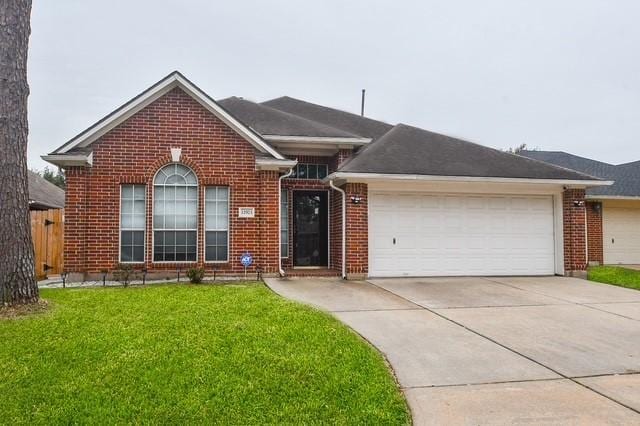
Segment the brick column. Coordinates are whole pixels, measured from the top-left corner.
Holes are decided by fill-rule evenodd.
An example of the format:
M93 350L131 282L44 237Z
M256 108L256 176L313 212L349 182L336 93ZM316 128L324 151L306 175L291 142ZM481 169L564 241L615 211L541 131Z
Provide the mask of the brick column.
M85 168L77 167L73 167L65 170L66 180L64 222L64 270L71 274L68 279L71 281L82 281L87 269L86 260L86 240L87 198L88 172Z
M587 252L586 242L585 199L585 189L569 189L564 191L563 196L563 217L564 239L564 257L565 275L574 276L583 276L587 266L586 252Z
M256 265L262 267L264 273L274 274L278 272L278 243L279 239L278 218L279 211L278 196L278 185L279 173L276 171L258 171L258 177L260 184L260 194L259 198L260 202L257 208L257 214L259 222L259 254L256 259Z
M366 277L368 272L368 189L367 184L359 183L347 183L344 188L346 195L346 273L348 279L362 279ZM354 203L353 197L359 199L358 204Z
M602 216L602 202L586 202L587 224L588 261L601 264L603 263L603 239Z

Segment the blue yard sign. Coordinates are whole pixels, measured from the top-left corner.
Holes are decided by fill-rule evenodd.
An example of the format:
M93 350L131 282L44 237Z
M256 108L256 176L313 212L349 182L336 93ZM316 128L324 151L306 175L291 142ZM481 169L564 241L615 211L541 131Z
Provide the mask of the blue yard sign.
M248 252L246 252L241 256L240 261L244 268L244 272L245 278L246 280L247 272L247 268L253 263L253 259L251 254Z
M241 257L241 259L240 260L242 265L246 268L247 268L252 265L253 261L252 255L248 252L245 252Z

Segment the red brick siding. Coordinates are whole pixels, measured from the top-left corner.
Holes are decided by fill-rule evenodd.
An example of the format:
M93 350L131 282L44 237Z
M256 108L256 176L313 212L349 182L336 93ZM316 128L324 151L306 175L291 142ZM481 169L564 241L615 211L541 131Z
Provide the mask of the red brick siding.
M571 271L581 271L586 270L587 263L586 256L586 233L585 210L584 201L585 193L584 189L569 189L564 191L563 196L563 218L564 240L564 259L565 273L571 274ZM584 204L580 206L575 204L581 202Z
M346 195L346 222L347 226L346 237L346 262L347 276L351 278L358 278L366 276L368 272L368 189L367 184L361 183L347 183L344 188ZM354 204L351 197L360 197L360 204Z
M157 169L170 162L170 148L182 148L181 162L191 167L198 177L200 188L198 231L198 266L204 262L204 226L204 187L208 185L226 185L230 187L230 239L229 262L215 265L216 269L229 272L240 272L239 256L246 250L253 253L257 264L264 267L266 273L277 270L277 174L273 172L255 172L255 149L245 140L181 90L174 89L102 137L93 145L93 168L68 170L67 204L65 234L65 264L69 272L98 272L103 269L111 270L118 264L119 250L119 197L121 184L138 183L147 184L146 266L150 271L175 270L177 264L160 264L152 262L152 181ZM238 207L256 207L256 217L251 219L237 217ZM180 264L181 269L187 268L190 264ZM263 237L266 243L259 243ZM213 269L209 263L207 269Z
M278 225L279 206L278 201L278 185L279 173L276 171L262 171L258 173L259 177L261 191L259 207L262 213L259 215L260 227L260 235L258 239L253 241L258 246L253 250L260 255L256 262L266 273L277 272L279 268L278 255L279 230ZM240 244L249 242L245 239L239 241Z
M342 267L342 201L343 197L342 194L335 190L331 190L330 197L329 211L330 219L330 268L341 271Z
M65 210L64 243L64 266L66 271L82 271L85 269L86 254L86 228L84 219L87 201L86 196L88 177L88 172L85 168L74 167L66 170Z
M602 215L602 204L599 202L588 202L586 207L587 219L587 230L588 252L588 261L591 262L603 263L603 238Z
M330 168L330 171L334 171L346 160L354 153L351 149L340 149L332 158L329 168Z

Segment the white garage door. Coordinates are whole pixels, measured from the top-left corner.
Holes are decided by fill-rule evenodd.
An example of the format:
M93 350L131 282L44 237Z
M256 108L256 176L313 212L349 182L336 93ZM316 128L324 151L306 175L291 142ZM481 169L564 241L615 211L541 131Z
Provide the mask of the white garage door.
M377 193L370 194L369 251L370 276L438 276L483 275L540 275L555 274L553 200L551 196L475 196Z
M616 208L605 206L603 209L603 247L604 263L609 264L640 264L640 209L626 208Z

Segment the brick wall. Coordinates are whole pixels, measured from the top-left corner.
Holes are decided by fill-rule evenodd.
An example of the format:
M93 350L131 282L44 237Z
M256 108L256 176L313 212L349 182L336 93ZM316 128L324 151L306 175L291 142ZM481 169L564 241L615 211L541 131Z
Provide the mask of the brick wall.
M335 190L331 190L330 197L329 211L330 219L330 268L341 271L342 267L342 194Z
M215 265L217 270L225 272L242 272L239 257L246 249L254 255L256 262L268 272L277 270L277 172L255 172L255 149L245 140L181 90L176 88L100 138L93 146L93 168L70 168L67 172L67 204L65 234L65 267L69 272L96 273L103 269L112 270L117 265L119 256L119 203L120 185L135 183L147 185L147 209L145 265L150 271L174 271L179 265L183 270L192 264L152 263L152 180L157 170L171 161L170 148L182 148L181 162L194 170L199 182L198 229L199 233L197 265L203 265L204 255L204 187L208 185L224 185L230 187L230 233L229 262ZM256 218L237 218L238 207L256 207ZM207 263L206 268L210 270L215 266Z
M337 168L353 154L353 150L349 149L341 149L332 157L329 168L333 171L337 170Z
M585 189L569 189L564 191L563 196L564 259L565 273L571 275L577 271L585 271L587 266L586 253L586 239L585 204L584 200L585 194Z
M347 277L351 279L358 279L366 277L368 270L368 188L366 184L360 183L347 183L343 188L346 194L346 222L347 226L346 235L346 260ZM351 197L360 197L360 204L354 204Z
M65 210L64 243L64 270L77 272L84 271L86 258L86 228L84 219L86 212L87 198L86 200L88 177L88 172L85 168L74 167L66 170Z
M588 257L588 262L595 262L599 264L603 264L603 238L602 215L602 203L598 202L586 202L587 224Z
M269 273L278 272L279 267L278 258L279 251L278 250L279 235L278 220L279 211L278 196L278 185L279 173L276 171L262 171L258 173L260 185L260 200L259 207L262 213L259 215L260 235L257 240L258 246L255 250L258 255L256 260L256 264L263 268L265 273Z

